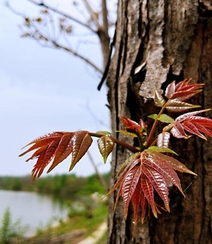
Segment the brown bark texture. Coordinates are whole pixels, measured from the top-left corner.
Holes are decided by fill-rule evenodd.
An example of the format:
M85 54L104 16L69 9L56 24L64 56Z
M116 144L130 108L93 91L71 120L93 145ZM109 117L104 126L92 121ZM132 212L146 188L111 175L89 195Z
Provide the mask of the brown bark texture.
M204 92L195 98L204 108L212 107L212 1L202 0L178 0L174 1L164 0L119 0L116 30L115 51L111 61L107 79L108 93L112 119L112 128L115 136L133 144L132 140L115 132L122 129L121 117L125 115L137 121L141 118L147 121L147 116L155 111L152 99L155 89L162 90L173 80L179 81L185 78L192 78L194 82L205 83ZM179 159L190 169L199 174L196 178L186 174L180 174L182 186L185 190L186 198L182 197L178 190L174 188L170 190L170 201L171 213L163 212L157 220L151 216L143 224L133 225L130 213L127 220L123 220L123 206L120 200L115 213L113 209L116 192L110 196L110 211L108 225L108 244L133 244L204 244L212 243L212 152L211 139L204 141L197 138L192 138L188 140L172 140L172 146L180 155ZM117 171L130 153L121 147L117 146L113 154L111 177L111 186L115 183ZM207 115L211 119L212 115L210 111Z

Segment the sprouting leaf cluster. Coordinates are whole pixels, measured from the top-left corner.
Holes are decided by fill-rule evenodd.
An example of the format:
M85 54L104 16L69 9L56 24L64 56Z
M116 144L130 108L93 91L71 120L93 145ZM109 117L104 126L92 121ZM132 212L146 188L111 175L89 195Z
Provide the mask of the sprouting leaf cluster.
M212 120L198 115L210 109L197 110L188 112L188 110L195 109L201 106L188 103L187 100L202 91L203 84L190 84L191 80L186 79L176 84L175 81L168 85L163 95L156 91L154 99L155 105L160 108L159 114L153 114L148 117L155 120L149 131L145 122L141 119L138 123L124 116L122 120L125 129L118 131L126 136L136 137L139 143L136 147L113 137L109 132L101 132L95 133L87 131L65 132L54 132L41 137L29 143L30 147L24 152L20 156L32 151L35 152L26 160L37 159L36 163L32 171L32 176L34 180L41 175L46 166L50 164L48 173L72 153L71 164L69 170L72 170L74 167L86 153L92 143L92 137L98 137L97 145L105 163L115 144L119 144L131 151L132 155L124 162L117 177L117 181L108 194L109 194L117 189L117 196L114 208L116 208L119 198L122 197L124 208L124 218L127 218L130 204L132 205L134 213L134 222L140 221L143 222L148 212L149 207L156 219L162 210L170 212L169 201L169 191L168 184L170 183L178 188L180 192L184 195L179 177L176 172L188 173L196 176L196 174L190 170L182 163L172 156L177 154L169 147L171 136L180 139L189 139L193 134L205 140L207 136L212 136ZM161 132L155 137L156 130L159 122L165 124ZM159 196L165 206L160 206L155 199L155 193ZM176 113L175 119L171 117L167 112Z

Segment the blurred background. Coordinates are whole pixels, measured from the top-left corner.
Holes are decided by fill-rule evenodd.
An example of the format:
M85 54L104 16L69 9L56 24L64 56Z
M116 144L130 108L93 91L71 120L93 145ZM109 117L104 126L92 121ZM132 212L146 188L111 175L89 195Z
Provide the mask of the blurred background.
M25 32L19 27L24 25L24 19L5 6L6 2L1 0L0 9L1 20L0 29L0 53L1 57L0 62L0 85L1 137L2 141L0 149L1 160L0 167L0 175L25 175L30 173L34 162L25 163L26 157L18 158L18 156L21 152L21 148L34 139L44 134L55 131L66 131L87 130L94 131L105 130L110 131L109 111L107 107L106 86L102 87L101 91L96 90L101 78L101 74L97 72L82 60L64 51L53 48L48 48L40 45L33 39L20 37ZM72 37L72 45L75 45L78 50L87 57L92 57L92 61L101 68L102 59L99 43L96 36L86 33L79 25L75 27ZM14 1L10 0L9 2L12 9L27 16L40 16L40 9L28 1L24 0ZM86 156L72 171L78 175L88 175L94 172L93 168ZM78 13L70 1L51 1L51 5L74 14ZM109 164L103 165L102 160L94 145L91 150L92 155L96 162L100 171L106 173L109 169ZM64 162L52 171L52 174L68 172L70 158Z
M107 89L104 84L99 92L97 88L102 76L104 69L103 57L96 29L98 25L95 18L102 24L101 11L102 7L101 1L85 0L74 1L66 0L56 1L58 0L44 1L48 5L57 11L47 11L29 0L0 0L0 109L1 133L0 162L0 197L1 201L0 214L0 243L16 243L17 239L21 243L70 243L70 237L73 243L79 243L96 230L102 223L104 228L102 233L104 242L106 237L107 199L102 200L108 189L109 181L110 157L105 165L97 148L95 140L89 151L90 157L86 156L76 165L72 172L68 172L70 164L70 157L63 162L47 175L43 173L42 177L33 183L30 176L35 161L25 162L29 155L19 158L22 148L31 141L38 137L53 131L69 131L86 130L94 132L99 131L110 131L110 125L109 110L107 106ZM110 10L108 14L109 21L108 34L113 37L116 6L115 1L107 1ZM80 24L65 18L66 14L70 16L75 20L79 20ZM45 40L45 34L48 38L52 37L52 43ZM102 177L97 176L94 164ZM70 50L74 50L75 55L71 54ZM61 10L62 16L56 12ZM62 45L55 49L57 44ZM40 37L35 36L39 32ZM38 4L43 2L37 0ZM91 17L93 10L95 14ZM90 64L84 60L89 60ZM56 45L52 45L54 41Z

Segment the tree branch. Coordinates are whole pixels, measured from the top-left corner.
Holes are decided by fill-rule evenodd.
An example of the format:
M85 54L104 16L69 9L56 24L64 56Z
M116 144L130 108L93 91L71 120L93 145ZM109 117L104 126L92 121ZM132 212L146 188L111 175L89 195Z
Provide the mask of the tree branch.
M100 29L100 24L99 23L97 14L94 12L87 0L83 0L84 2L84 4L91 16L91 20L95 23L97 30Z
M52 11L65 17L66 18L67 18L84 27L88 29L92 32L96 34L98 32L90 27L92 26L87 25L89 24L84 23L77 19L71 16L64 13L59 10L48 5L47 5L42 1L39 3L33 0L27 0L32 3L33 3L33 4L41 7L45 7L47 9Z
M106 0L102 0L102 15L103 27L106 33L108 33L108 15L107 4Z
M57 43L56 41L52 40L50 40L51 42L56 48L61 49L68 52L81 59L91 66L92 67L97 71L102 74L103 72L103 71L88 59L75 51L69 48Z
M108 21L107 17L108 13L107 9L106 0L102 0L102 19L103 23L102 27L98 29L98 33L102 50L103 56L103 60L104 68L106 67L108 60L110 49L109 50L110 38L108 32Z
M70 48L63 45L51 38L49 35L47 36L43 33L34 25L33 21L31 21L30 24L36 31L37 29L36 35L34 34L32 30L31 33L26 33L29 35L25 35L34 39L39 42L39 39L45 40L51 43L52 43L55 48L61 49L72 54L73 55L81 59L88 64L97 71L101 74L104 72L92 62L88 59ZM27 18L23 14L18 12L11 7L9 3L10 2L6 2L6 5L11 11L17 15L21 16L23 18ZM29 0L27 1L33 2L35 2L31 0ZM51 47L50 45L47 47ZM38 4L37 2L36 4ZM40 38L41 37L43 38Z
M90 152L89 151L88 149L87 154L89 159L92 165L93 166L97 176L99 180L106 190L108 191L108 185L107 183L101 174L100 174L98 169Z
M102 5L102 13L103 25L105 26L101 26L98 21L98 17L97 15L92 9L89 4L87 0L84 0L86 7L90 13L93 21L94 21L97 28L97 30L92 29L91 26L80 21L46 4L42 1L38 2L34 0L28 0L28 1L37 6L47 8L45 9L50 10L65 17L66 18L71 20L81 25L86 28L87 28L94 33L97 34L98 38L99 38L102 51L104 67L105 68L107 64L109 53L109 45L110 39L108 33L108 29L107 11L106 0L103 0ZM61 49L70 53L75 56L80 58L92 67L97 71L102 74L104 72L92 62L88 59L77 52L68 47L61 44L57 41L55 39L55 34L53 39L48 35L49 36L44 35L46 34L40 33L40 36L43 37L43 41L45 39L53 44L53 46L59 49ZM29 31L32 33L26 33L25 37L26 36L30 36L36 40L39 41L39 37L37 36L40 32L38 26L37 28L37 32L36 36L32 31ZM17 15L18 15L26 19L26 16L14 10L10 5L8 1L7 0L6 5L12 12L13 12ZM31 26L32 24L33 19L30 23Z

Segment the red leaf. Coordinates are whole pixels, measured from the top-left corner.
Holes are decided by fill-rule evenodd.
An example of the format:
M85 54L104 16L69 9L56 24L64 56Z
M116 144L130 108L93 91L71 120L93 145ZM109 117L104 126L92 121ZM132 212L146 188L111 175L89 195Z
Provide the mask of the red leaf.
M166 131L170 129L172 129L170 131L173 136L177 138L189 138L185 131L198 136L206 140L206 138L202 133L212 137L212 121L211 119L199 116L195 116L196 114L208 111L208 108L204 110L196 111L188 113L187 113L176 118L175 123L171 124L164 128Z
M21 154L18 156L22 156L29 152L46 144L46 145L54 140L58 139L65 133L63 132L52 132L54 133L50 133L40 137L34 140L25 146L24 148L32 144L35 144L33 145L29 148L29 149L25 151Z
M143 132L147 126L143 121L144 120L140 120L139 124L136 122L132 120L131 120L125 116L122 119L122 121L124 125L124 126L127 130L129 132L133 132L139 134L141 137L143 134Z
M35 179L40 177L43 171L46 166L46 164L41 164L38 160L37 162L34 166L32 172L32 179L35 180ZM39 160L40 159L42 160L44 156L45 152L44 150L39 156Z
M207 129L205 125L205 128L204 126L200 124L196 124L195 122L195 126L196 126L198 130L211 137L212 137L212 130L211 129Z
M23 152L20 156L22 156L31 151L36 150L26 161L28 161L37 157L37 161L32 171L32 176L34 180L40 176L47 165L53 160L51 165L47 172L49 172L72 153L72 158L70 170L74 167L77 162L81 159L90 146L92 142L89 132L85 131L80 131L76 132L54 132L43 136L36 139L28 144L29 145L34 144L30 148Z
M77 131L72 138L71 142L73 147L72 156L71 165L69 169L69 171L71 171L79 160L82 158L87 151L90 146L92 142L92 139L90 135L87 131Z
M71 140L73 136L73 133L67 133L62 136L59 144L55 152L55 156L51 166L50 167L47 172L48 173L60 163L68 157L72 151L72 144Z
M118 202L119 197L122 196L124 205L124 217L127 218L128 213L129 203L132 202L133 209L134 213L134 222L137 223L140 207L142 212L141 219L143 223L147 207L146 203L148 203L152 210L154 216L157 217L160 212L158 208L158 204L154 201L154 191L156 191L161 198L167 211L170 211L169 205L168 190L167 182L170 182L178 188L184 196L183 191L181 187L180 181L175 171L176 170L196 175L196 174L191 171L184 165L177 160L171 157L158 152L150 151L148 149L144 151L133 155L127 160L127 164L124 168L122 172L114 186L108 194L119 188L118 191L115 204L115 209Z
M170 137L170 133L168 132L163 132L159 134L157 140L157 146L160 147L167 147L167 148L169 147Z
M167 180L177 187L183 195L184 195L180 182L180 181L176 173L171 166L167 161L162 159L159 155L161 154L159 153L147 153L144 151L143 155L143 159L141 159L144 164L155 170L160 174Z
M186 130L192 134L194 134L206 140L206 137L199 132L202 132L207 135L212 137L212 121L211 119L198 116L191 116L190 118L184 121L183 121L182 125L184 128Z
M124 180L124 178L128 172L130 170L134 167L139 163L139 159L138 158L140 153L136 153L132 155L130 155L132 156L128 158L124 164L125 164L124 168L120 171L122 172L118 174L119 176L118 180L117 181L113 187L108 193L107 195L111 194L115 189L119 187ZM117 198L119 197L118 195Z
M53 141L39 154L39 156L37 162L34 167L32 171L32 174L33 180L39 177L42 173L45 167L48 165L52 158L54 154L54 152L57 147L59 143L59 141L57 140Z
M153 213L156 218L157 218L157 212L158 214L156 203L155 205L154 196L154 190L152 184L146 179L141 179L141 187L145 197L146 198L148 202L151 207Z
M143 193L141 189L141 187L140 178L138 183L135 187L135 189L131 198L131 199L133 210L134 215L133 220L135 225L136 225L138 220L138 216L140 205L141 207L144 201L145 203L145 197L144 199ZM142 207L142 216L144 215L145 218L145 206L144 209Z
M161 198L163 201L166 208L169 213L170 211L169 204L169 200L168 196L169 194L167 185L166 181L163 177L162 175L161 175L156 171L155 170L148 167L143 167L143 172L148 179L152 184L155 190Z
M175 122L180 122L185 121L185 120L190 118L191 117L196 115L200 113L206 112L212 109L202 109L204 110L195 111L186 113L177 117L175 120Z
M201 134L196 126L190 121L184 121L182 124L182 125L184 129L192 134L196 135L200 137L201 137L201 138L206 140L206 137L202 134Z
M141 223L143 224L145 218L146 212L147 202L143 193L142 191L141 196L141 213L142 211L141 216ZM140 183L141 186L141 179L139 183Z
M170 99L175 99L181 101L185 101L187 100L198 93L202 91L202 89L201 89L204 84L189 84L191 80L192 79L186 79L182 81L175 85L175 81L168 85L165 92L165 96Z
M202 86L205 84L192 84L188 85L188 84L190 81L191 80L186 80L188 81L187 82L183 83L187 85L178 88L178 83L176 86L176 91L173 96L172 98L175 98L181 101L184 101L189 99L193 96L202 91Z
M140 178L137 185L136 184L136 188L132 196L131 200L133 208L134 215L133 220L135 225L137 224L138 218L138 214L140 213L139 209L141 208L141 223L143 224L146 214L146 212L147 202L141 187L141 178Z
M107 195L111 194L114 191L118 188L119 188L116 198L116 200L114 206L114 210L116 209L119 197L121 196L122 190L123 185L125 180L125 177L127 177L128 172L139 163L138 157L140 153L136 153L132 155L131 156L131 157L126 160L124 169L121 170L121 173L117 181L112 188L108 193ZM129 201L131 200L130 198Z
M125 178L124 179L122 187L122 195L124 206L124 217L126 220L127 214L128 216L128 211L129 203L135 190L136 186L138 183L141 173L141 169L139 166L135 166L135 167L128 171L128 172Z
M48 147L48 143L47 145L42 146L35 151L30 158L29 158L25 161L27 162L32 159L37 158L44 152L42 151L46 151L44 150ZM21 155L23 154L19 155L19 156L23 156Z
M180 172L187 173L197 176L197 174L196 174L187 168L186 166L176 159L167 155L160 153L155 152L154 154L157 155L158 158L162 158L160 159L163 160L170 164L173 169L178 171Z
M181 123L177 122L176 122L172 129L170 130L172 131L170 131L173 136L177 138L183 138L188 139L190 136L186 134L184 129Z
M170 97L171 99L174 93L176 88L175 81L174 81L168 85L165 91L165 96L170 99Z
M195 105L187 103L184 102L177 99L172 99L168 101L167 104L166 109L170 112L183 112L193 108L197 108L201 106L197 105Z

